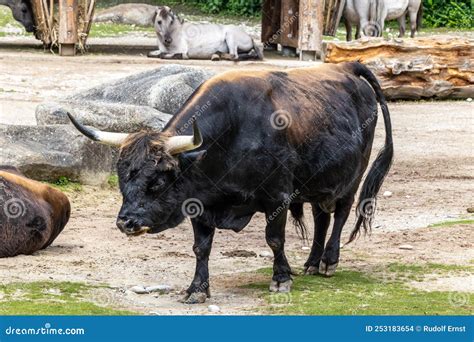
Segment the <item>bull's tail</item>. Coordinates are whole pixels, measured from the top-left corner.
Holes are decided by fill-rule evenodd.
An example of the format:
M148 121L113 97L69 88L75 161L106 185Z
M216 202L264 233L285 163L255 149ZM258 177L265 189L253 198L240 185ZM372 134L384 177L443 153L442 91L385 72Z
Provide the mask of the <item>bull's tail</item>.
M303 203L292 203L289 205L289 209L293 219L293 222L296 228L298 236L304 240L308 239L307 229L306 225L304 221L304 216Z
M419 9L417 13L416 24L416 30L419 31L422 27L423 9L423 4L421 1Z
M358 200L356 212L357 220L348 242L352 241L356 238L360 231L361 225L365 232L370 231L373 215L375 211L376 197L389 170L392 162L394 152L393 147L392 132L390 114L383 94L380 86L376 78L370 70L365 66L359 63L351 63L352 69L355 74L364 78L371 86L376 94L376 98L380 105L383 115L385 130L385 144L381 151L379 152L368 173L363 184Z

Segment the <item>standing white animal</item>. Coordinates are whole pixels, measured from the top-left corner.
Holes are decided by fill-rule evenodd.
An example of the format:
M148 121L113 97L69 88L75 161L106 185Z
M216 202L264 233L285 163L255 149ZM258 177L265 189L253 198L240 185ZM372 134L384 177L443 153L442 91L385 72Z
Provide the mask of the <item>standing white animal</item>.
M346 0L344 11L344 20L347 33L346 38L347 42L352 40L352 25L357 26L356 39L358 39L362 36L369 36L376 37L381 36L384 29L384 24L386 20L392 20L397 19L399 26L399 37L403 37L405 33L406 19L406 15L409 15L410 21L411 37L413 38L416 32L421 26L423 7L420 0Z
M163 6L156 9L156 15L154 19L154 25L158 40L158 50L149 53L148 57L157 57L167 59L218 59L222 58L234 60L259 59L264 59L261 51L256 45L252 38L240 27L233 25L205 24L186 22L173 13L171 9L167 6Z

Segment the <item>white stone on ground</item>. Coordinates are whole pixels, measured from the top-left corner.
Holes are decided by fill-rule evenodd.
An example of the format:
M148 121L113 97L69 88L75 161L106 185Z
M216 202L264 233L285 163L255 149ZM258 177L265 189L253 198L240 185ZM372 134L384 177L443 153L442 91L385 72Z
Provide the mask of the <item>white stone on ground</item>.
M406 250L413 250L414 248L413 246L408 244L403 244L405 245L401 245L400 244L399 249Z
M220 307L216 305L209 305L208 308L209 312L216 313L216 312L220 312Z

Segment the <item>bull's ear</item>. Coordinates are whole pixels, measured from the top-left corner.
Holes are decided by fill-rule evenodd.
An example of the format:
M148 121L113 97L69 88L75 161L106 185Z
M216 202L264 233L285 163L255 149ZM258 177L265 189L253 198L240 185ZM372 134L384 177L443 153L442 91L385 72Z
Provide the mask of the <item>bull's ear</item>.
M207 150L201 150L203 151L188 152L180 154L179 158L180 164L180 166L184 169L188 167L192 164L196 162L199 162L204 159L207 153Z

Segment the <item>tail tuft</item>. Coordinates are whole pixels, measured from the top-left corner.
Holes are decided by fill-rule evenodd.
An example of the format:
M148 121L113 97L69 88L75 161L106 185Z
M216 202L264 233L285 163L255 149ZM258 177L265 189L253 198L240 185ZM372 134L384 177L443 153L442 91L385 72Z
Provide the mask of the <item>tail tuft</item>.
M306 225L304 221L304 216L303 203L291 203L289 207L289 209L293 219L293 223L295 226L298 236L303 240L308 240L308 236L307 229Z

